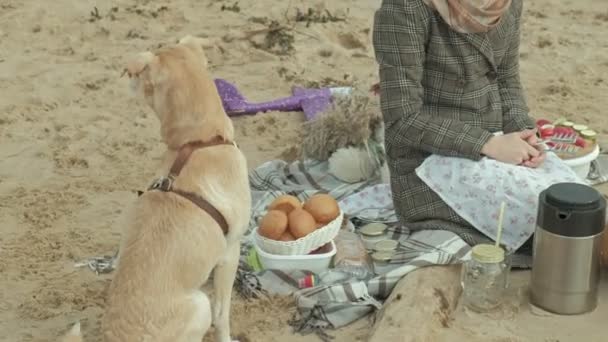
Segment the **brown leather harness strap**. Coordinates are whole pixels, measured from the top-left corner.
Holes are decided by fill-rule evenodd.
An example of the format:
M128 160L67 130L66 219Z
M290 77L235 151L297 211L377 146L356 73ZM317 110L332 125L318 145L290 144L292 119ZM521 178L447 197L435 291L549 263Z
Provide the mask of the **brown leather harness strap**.
M178 154L173 164L170 169L169 176L177 177L181 171L183 167L190 157L193 152L198 149L206 148L221 145L231 145L236 146L236 144L232 142L224 140L221 136L217 136L211 140L205 142L201 141L196 141L187 143L181 146L179 150L178 149Z
M224 140L221 136L217 136L213 139L205 142L201 141L192 142L182 145L179 150L176 158L169 171L169 175L154 182L148 189L148 191L156 190L166 192L172 192L190 201L201 209L209 214L218 224L224 233L227 234L229 230L228 224L224 216L214 206L201 196L195 193L173 188L173 183L180 173L194 151L198 149L206 148L221 145L231 145L236 147L235 143Z

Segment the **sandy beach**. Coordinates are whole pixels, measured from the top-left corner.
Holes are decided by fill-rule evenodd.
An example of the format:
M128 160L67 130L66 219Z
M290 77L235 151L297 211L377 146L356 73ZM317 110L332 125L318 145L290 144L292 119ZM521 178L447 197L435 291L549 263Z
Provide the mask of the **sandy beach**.
M354 85L364 91L378 80L370 34L371 24L380 0L306 1L183 1L118 0L105 2L85 0L30 1L0 0L0 241L0 342L53 341L73 322L81 319L87 342L100 341L99 324L111 275L96 275L86 269L76 269L73 263L89 257L115 253L121 233L117 223L124 208L136 199L135 191L149 184L162 151L158 121L152 111L132 96L126 79L119 77L127 57L174 41L190 33L216 40L215 47L207 50L212 74L235 83L250 100L272 100L290 94L292 86ZM594 128L605 143L608 133L608 0L541 0L525 2L521 57L521 75L533 115L553 119L564 116ZM441 330L438 341L592 341L604 341L608 333L608 279L603 279L601 305L594 314L570 318L535 314L525 303L529 272L515 273L509 303L497 320L458 309L450 326ZM234 118L237 140L247 157L251 169L271 159L289 159L295 157L304 113L270 113ZM241 341L317 341L315 336L293 335L287 321L296 308L289 298L274 298L251 302L236 298L232 309L233 334L247 337ZM332 333L338 341L365 341L372 321L367 318Z

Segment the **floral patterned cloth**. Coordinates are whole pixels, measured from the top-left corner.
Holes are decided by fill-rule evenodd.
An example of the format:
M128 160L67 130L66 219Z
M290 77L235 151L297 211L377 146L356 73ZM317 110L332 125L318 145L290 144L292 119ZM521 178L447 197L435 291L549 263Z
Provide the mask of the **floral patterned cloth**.
M417 175L458 214L478 230L495 241L497 235L498 219L501 202L506 203L501 242L510 251L518 250L535 232L539 193L553 184L563 182L575 182L585 184L578 176L553 153L549 153L544 164L536 169L512 165L485 158L480 161L434 155L426 159L424 163L416 169Z
M353 194L345 198L339 203L340 207L345 214L354 217L358 217L361 221L391 223L397 223L398 219L394 210L393 205L390 186L387 184L377 184L368 187L361 191Z

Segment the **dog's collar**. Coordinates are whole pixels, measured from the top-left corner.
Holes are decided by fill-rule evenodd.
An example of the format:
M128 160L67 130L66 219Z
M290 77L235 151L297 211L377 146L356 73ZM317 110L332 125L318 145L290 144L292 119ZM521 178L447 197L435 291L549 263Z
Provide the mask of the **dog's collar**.
M172 192L180 196L189 200L211 216L218 224L226 235L229 231L229 226L224 216L214 206L201 196L195 193L176 189L173 186L174 181L179 175L181 171L193 152L199 149L222 145L232 145L238 148L235 142L227 140L220 136L217 136L212 139L207 141L195 141L184 144L178 150L177 156L170 169L169 173L166 177L162 177L156 180L148 189L148 191L155 191Z

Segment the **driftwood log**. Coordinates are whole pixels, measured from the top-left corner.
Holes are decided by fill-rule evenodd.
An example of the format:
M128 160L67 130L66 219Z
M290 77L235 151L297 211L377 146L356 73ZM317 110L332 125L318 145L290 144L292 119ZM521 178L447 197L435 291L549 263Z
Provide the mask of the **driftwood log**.
M397 284L381 310L377 313L376 320L369 339L370 342L385 342L389 341L412 342L418 342L435 341L436 334L442 329L449 328L452 318L452 313L455 309L461 294L460 277L460 265L456 266L439 266L425 267L412 272L406 276Z

